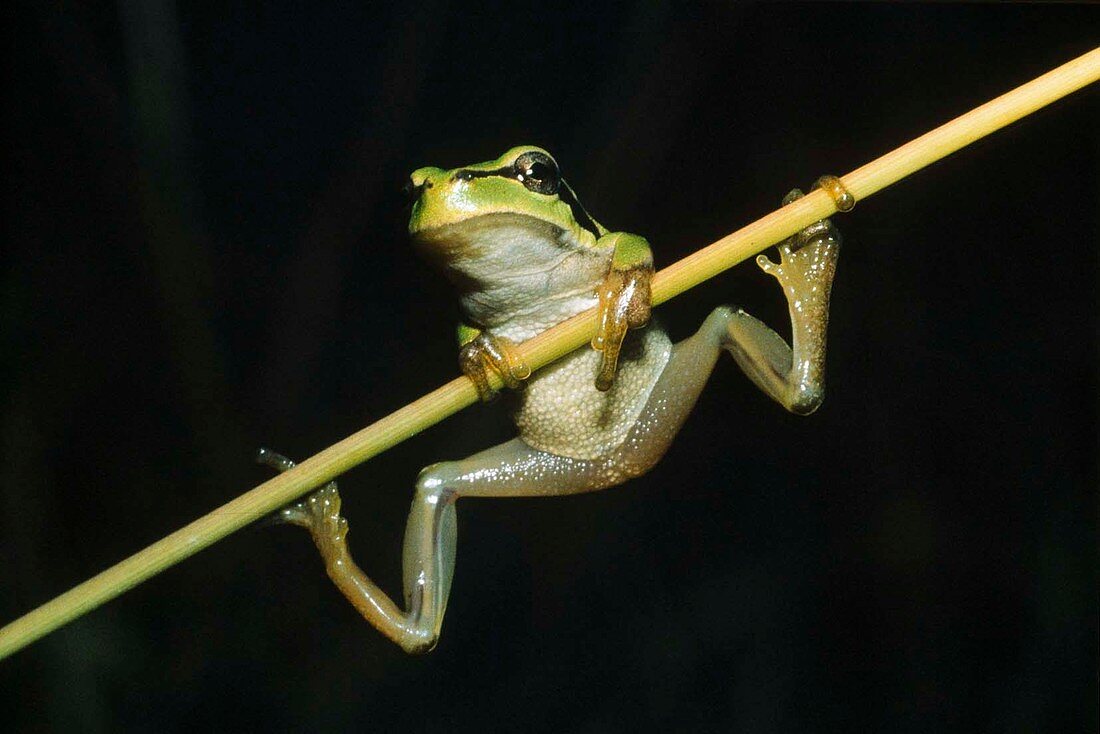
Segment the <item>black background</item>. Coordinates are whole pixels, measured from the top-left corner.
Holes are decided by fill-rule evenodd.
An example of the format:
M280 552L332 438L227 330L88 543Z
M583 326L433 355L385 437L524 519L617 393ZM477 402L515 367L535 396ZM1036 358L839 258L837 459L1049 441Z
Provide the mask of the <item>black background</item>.
M247 528L0 664L0 702L7 731L645 731L1079 731L1097 729L1097 90L1068 98L865 201L837 221L846 238L834 295L827 401L811 419L785 415L724 359L675 445L651 474L613 491L562 499L462 502L456 581L438 650L410 658L360 620L329 583L306 535L293 528ZM170 3L162 0L95 9L66 2L8 8L1 378L0 613L8 621L267 478L250 456L262 444L301 459L455 376L454 300L440 276L421 267L406 243L400 183L413 167L483 161L522 141L550 148L590 211L607 226L647 235L661 267L774 208L785 191L827 172L841 174L1095 45L1100 9L1082 6L713 5L554 3L532 6ZM465 456L513 435L500 405L468 409L342 479L353 552L385 589L399 593L401 535L414 477L423 464ZM717 303L736 302L776 326L787 322L774 282L746 264L660 309L674 337L687 336Z

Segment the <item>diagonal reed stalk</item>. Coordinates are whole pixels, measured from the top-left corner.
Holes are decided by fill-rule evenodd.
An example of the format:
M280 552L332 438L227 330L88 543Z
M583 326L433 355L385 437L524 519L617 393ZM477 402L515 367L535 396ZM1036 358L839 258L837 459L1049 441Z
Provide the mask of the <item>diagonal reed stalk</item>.
M0 660L39 638L219 540L475 402L478 396L472 382L461 376L260 485L19 618L0 629ZM1095 49L925 134L841 178L844 187L859 201L965 146L1093 82L1100 78L1100 48ZM838 211L829 194L819 189L657 272L652 285L653 304L663 303L817 221ZM540 367L584 345L595 331L596 314L594 309L566 321L517 347L520 355L532 368Z

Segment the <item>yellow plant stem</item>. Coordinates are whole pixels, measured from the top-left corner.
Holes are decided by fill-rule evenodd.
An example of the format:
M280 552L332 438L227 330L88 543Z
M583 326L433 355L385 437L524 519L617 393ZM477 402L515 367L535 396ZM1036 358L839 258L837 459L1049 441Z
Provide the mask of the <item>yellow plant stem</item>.
M0 658L6 657L42 636L252 522L272 512L357 465L477 401L475 385L464 377L454 380L262 484L21 617L0 629ZM1100 78L1100 47L943 125L841 178L842 185L859 201L935 161ZM817 220L837 212L833 198L823 190L817 190L731 234L655 274L652 291L654 305L666 301L797 232ZM591 309L518 346L519 355L534 369L544 365L586 344L595 331L596 313Z

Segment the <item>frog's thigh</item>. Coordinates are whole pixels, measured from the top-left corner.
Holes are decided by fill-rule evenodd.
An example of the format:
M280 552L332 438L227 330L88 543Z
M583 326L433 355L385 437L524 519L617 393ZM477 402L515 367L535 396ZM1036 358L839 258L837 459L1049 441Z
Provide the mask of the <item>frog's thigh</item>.
M438 483L455 497L509 497L562 495L594 490L620 483L626 478L608 458L576 459L560 456L533 448L521 439L517 438L459 461L437 464L427 468L423 475Z
M803 403L811 410L820 402L820 381L816 379L819 372L812 372L799 381L792 379L793 352L778 334L741 309L723 306L712 312L693 336L674 345L672 354L638 419L622 445L608 458L626 477L641 475L660 460L685 421L710 375L722 349L729 351L746 374L775 399L796 412L802 412Z
M618 447L610 458L629 476L637 476L644 473L660 460L681 428L712 372L722 348L728 340L728 320L732 309L721 307L711 313L694 335L674 345L668 362L625 441Z

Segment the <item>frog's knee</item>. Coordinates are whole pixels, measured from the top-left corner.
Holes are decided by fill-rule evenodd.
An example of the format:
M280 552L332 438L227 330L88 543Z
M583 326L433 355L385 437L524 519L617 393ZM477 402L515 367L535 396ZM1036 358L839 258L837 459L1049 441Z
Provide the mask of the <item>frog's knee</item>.
M422 655L430 652L437 646L439 639L439 633L429 630L418 630L416 631L411 631L401 638L398 643L406 653L416 655Z
M787 407L790 412L802 416L810 415L818 409L823 401L824 397L824 390L822 386L818 385L811 386L802 386L796 392Z
M721 305L714 309L704 322L700 330L717 344L723 343L726 339L727 330L730 323L745 313L740 307L733 305Z
M709 316L708 321L713 320L723 324L735 316L735 314L742 311L739 307L732 305L724 304L715 308Z
M448 486L446 478L448 462L440 462L428 466L421 470L416 481L414 496L414 504L434 504L450 500L454 493Z

